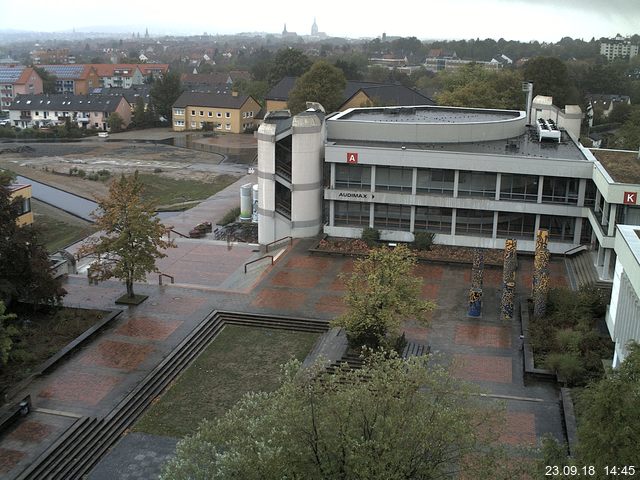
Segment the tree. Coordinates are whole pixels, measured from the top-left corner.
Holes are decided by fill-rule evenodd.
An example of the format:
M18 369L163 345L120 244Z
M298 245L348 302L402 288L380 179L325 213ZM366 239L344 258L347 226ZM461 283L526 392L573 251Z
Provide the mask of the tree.
M344 75L340 69L323 60L315 63L308 72L298 79L289 96L288 107L294 114L305 110L307 101L320 102L327 112L332 112L337 110L344 100L344 90L346 83Z
M560 59L551 57L536 57L527 61L524 67L524 79L533 83L534 95L552 96L554 105L564 109L565 104L580 103L575 86L571 84L567 68L565 64Z
M9 320L13 320L17 317L12 314L5 314L6 310L4 302L0 300L0 367L1 367L7 364L13 345L13 339L19 332L15 326L4 323Z
M145 281L147 273L157 271L156 260L167 255L161 250L175 246L174 242L163 240L165 229L155 214L155 206L149 202L143 201L143 186L136 171L135 175L127 177L122 175L120 179L111 183L108 197L98 198L98 213L93 213L96 227L103 233L98 237L91 237L81 249L81 255L95 255L99 258L90 268L90 276L99 282L114 277L125 283L128 297L134 298L133 285L135 281Z
M40 67L33 65L32 67L37 74L39 75L42 80L43 84L43 94L56 94L56 83L57 77L53 74Z
M220 419L203 423L195 434L187 437L178 444L176 457L169 462L161 476L163 480L245 479L256 480L303 479L307 480L336 479L387 480L453 478L481 478L501 479L522 477L513 470L504 472L501 449L495 445L496 433L494 419L501 416L498 410L481 403L468 387L453 379L446 370L428 357L413 358L405 361L395 356L388 358L379 353L373 356L361 370L340 369L333 375L324 375L318 366L309 370L299 370L299 363L291 362L285 367L283 385L272 393L248 393Z
M142 97L137 97L136 100L132 122L134 126L138 128L146 126L146 115L144 101Z
M51 304L57 304L66 291L62 288L60 279L54 279L51 274L48 253L39 240L39 231L32 225L18 226L17 221L23 210L23 200L21 196L11 201L8 185L12 178L10 174L0 173L0 299L7 304L13 300L19 300L36 305L40 303Z
M301 50L293 48L286 48L278 51L274 58L267 75L267 80L272 87L286 76L299 77L310 68L312 63L309 59Z
M150 91L150 95L151 103L156 114L163 117L172 124L172 107L175 102L182 93L182 88L179 75L175 72L169 72L160 79L155 81Z
M613 147L616 148L632 150L638 150L640 147L640 108L637 106L633 106L631 112L622 126L617 131L613 140Z
M116 112L115 112L111 114L110 115L108 119L108 125L111 132L119 132L123 129L124 122L123 118Z
M368 256L355 262L354 271L350 276L345 278L347 290L344 300L348 308L346 313L335 320L334 324L345 329L350 345L355 348L366 346L376 349L381 346L391 346L399 334L402 320L413 318L422 323L427 323L426 313L434 308L436 304L421 299L421 279L414 276L413 271L416 264L415 254L402 244L393 249L383 247L371 250Z
M636 465L638 458L638 445L640 445L640 431L637 427L637 420L640 415L640 344L632 343L628 349L628 355L622 363L610 376L592 384L585 388L578 398L580 417L578 424L578 461L584 465L594 465L598 471L602 472L605 466Z

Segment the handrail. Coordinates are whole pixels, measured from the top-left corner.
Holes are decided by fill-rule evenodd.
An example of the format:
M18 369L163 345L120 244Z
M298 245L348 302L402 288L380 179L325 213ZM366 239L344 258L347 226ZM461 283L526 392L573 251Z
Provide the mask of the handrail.
M265 250L268 254L269 246L270 246L280 242L284 240L289 239L289 245L292 245L293 237L291 236L286 236L279 239L273 241L267 244L266 243Z
M169 275L164 273L160 273L159 276L159 285L163 285L162 281L162 277L166 277L170 279L171 284L174 284L175 282L174 276Z
M566 257L569 255L571 255L580 251L584 251L588 250L588 249L587 245L581 244L568 250L563 253L563 256Z
M275 264L274 263L274 256L272 255L265 255L261 257L246 263L245 262L244 268L244 272L246 275L247 271L247 266L251 264L259 261L266 258L270 258L271 260L271 265Z
M171 227L166 227L166 232L170 241L170 233L173 232L180 236L184 238L190 238L189 236L175 230L173 226L169 226Z

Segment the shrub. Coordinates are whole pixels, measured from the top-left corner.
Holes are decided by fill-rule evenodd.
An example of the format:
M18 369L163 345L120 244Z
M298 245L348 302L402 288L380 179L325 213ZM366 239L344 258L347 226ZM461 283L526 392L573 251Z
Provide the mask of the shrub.
M585 369L583 365L583 360L577 353L552 353L547 356L545 363L548 368L557 372L557 373L567 384L572 385L582 378L585 373Z
M416 232L414 235L414 248L421 251L427 251L431 250L432 244L433 246L435 234L430 232Z
M155 169L154 167L153 173L161 173L163 172L162 168L158 167L156 167Z
M81 178L85 178L86 176L86 171L82 169L76 169L77 173L77 175Z
M226 225L232 223L239 217L240 213L240 207L235 207L227 212L222 218L219 223L221 225Z
M374 228L365 227L362 232L361 238L369 247L373 247L378 242L380 238L380 234L378 230Z

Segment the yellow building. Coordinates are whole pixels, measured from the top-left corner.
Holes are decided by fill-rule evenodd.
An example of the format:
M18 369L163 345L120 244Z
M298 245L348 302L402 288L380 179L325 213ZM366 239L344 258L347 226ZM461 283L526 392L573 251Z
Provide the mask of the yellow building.
M230 95L192 92L184 92L173 105L172 118L174 131L211 129L215 131L231 133L240 133L253 130L257 125L256 116L260 110L260 104L251 96L234 93Z
M31 185L23 184L13 184L8 186L10 193L10 201L18 200L20 208L20 215L17 219L18 226L31 225L34 219L31 207L32 188Z

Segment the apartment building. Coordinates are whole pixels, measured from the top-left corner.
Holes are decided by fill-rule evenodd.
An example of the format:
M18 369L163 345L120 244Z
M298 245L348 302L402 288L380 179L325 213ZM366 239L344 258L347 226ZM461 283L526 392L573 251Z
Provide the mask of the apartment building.
M41 78L33 68L22 66L0 66L0 111L7 112L13 100L17 95L30 94L41 94L43 91L43 83Z
M637 44L632 44L630 40L627 38L618 35L612 39L608 39L604 42L600 42L600 54L606 56L610 62L616 58L626 58L630 59L638 55L639 47Z
M230 95L220 94L189 92L184 92L176 101L173 106L173 131L212 129L212 130L230 133L241 133L254 129L257 125L256 115L260 110L260 104L251 96L234 93Z
M62 94L83 95L87 95L91 89L96 88L100 86L100 79L94 68L90 65L75 64L77 65L40 65L41 68L55 77L56 87L56 93Z

